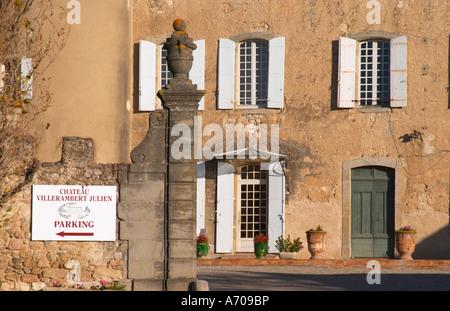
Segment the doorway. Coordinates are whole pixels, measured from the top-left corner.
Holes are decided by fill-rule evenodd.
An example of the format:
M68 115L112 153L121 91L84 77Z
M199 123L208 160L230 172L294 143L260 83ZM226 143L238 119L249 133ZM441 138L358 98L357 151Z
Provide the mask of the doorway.
M236 215L237 219L236 234L236 252L253 252L254 248L253 239L256 234L267 234L268 226L268 216L267 212L268 204L268 192L267 171L261 170L259 163L240 167L238 171L238 198L236 206L237 211Z
M351 170L351 257L394 257L394 236L395 214L395 169L384 167L371 166L355 168Z

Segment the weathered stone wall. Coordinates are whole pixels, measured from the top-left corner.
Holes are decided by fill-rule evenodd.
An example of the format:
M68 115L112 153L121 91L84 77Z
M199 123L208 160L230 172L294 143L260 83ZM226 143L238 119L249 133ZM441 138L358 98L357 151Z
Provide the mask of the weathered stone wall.
M95 146L91 139L69 137L63 139L61 161L54 163L45 163L37 164L36 169L28 184L2 207L2 219L0 231L0 290L39 290L51 287L54 283L59 282L65 286L74 286L75 281L78 276L85 287L100 285L100 281L118 281L130 287L127 277L127 257L128 245L127 241L105 242L71 242L49 241L31 241L31 185L108 185L117 186L118 165L109 164L97 164L93 163ZM79 268L79 273L75 271Z
M412 225L418 229L416 255L423 258L450 258L449 199L449 142L450 126L448 92L449 24L449 2L445 0L414 0L400 1L380 0L380 23L370 23L368 1L264 0L189 0L148 1L134 0L133 41L146 40L159 41L171 32L169 21L180 16L189 24L189 33L195 40L206 39L205 110L200 113L204 125L211 123L219 124L255 122L280 125L280 153L288 155L286 213L286 234L299 237L305 242L305 231L320 224L328 231L326 255L330 258L340 258L343 241L343 162L362 158L378 158L401 161L402 167L401 222L394 226ZM380 31L408 36L408 106L403 108L364 112L358 109L336 109L338 39L370 31ZM218 39L252 32L260 32L286 37L285 101L283 110L216 110ZM208 216L215 211L215 182L212 177L207 180L206 224L210 240L214 242L215 218ZM137 139L145 133L145 127L141 127L141 116L134 115L133 137ZM422 133L418 139L403 139L415 131ZM309 254L305 251L302 255L307 259Z
M131 158L133 163L119 166L120 199L118 203L119 233L121 240L127 240L129 244L128 271L128 277L133 279L133 290L151 290L160 291L165 289L165 280L167 276L167 246L166 239L167 235L166 220L166 190L167 174L166 131L168 115L167 111L161 110L148 114L147 129L147 134L141 142L131 153Z

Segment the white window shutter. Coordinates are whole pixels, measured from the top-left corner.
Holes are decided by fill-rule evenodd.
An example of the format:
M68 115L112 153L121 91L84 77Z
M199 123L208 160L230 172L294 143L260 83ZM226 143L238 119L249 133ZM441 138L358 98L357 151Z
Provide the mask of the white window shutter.
M391 55L390 64L390 95L391 107L405 107L407 104L407 36L400 36L390 40L390 51Z
M139 111L151 111L155 110L156 96L156 54L157 48L155 44L151 42L147 41L140 41L139 44Z
M189 74L189 77L192 81L192 83L197 85L198 90L205 90L205 40L199 40L194 42L198 48L193 51L193 55L194 59L192 67ZM204 110L204 97L200 100L198 110Z
M216 230L216 238L215 253L232 253L233 249L233 221L234 199L234 167L228 163L218 162L217 165L217 200L216 211L217 215Z
M33 80L33 72L32 59L30 58L26 58L21 60L21 91L25 92L25 95L23 95L23 98L28 100L32 99L33 95L33 90L32 86Z
M200 234L200 230L205 229L205 162L200 162L198 163L197 164L197 214L196 223L197 235Z
M235 73L235 42L231 40L225 39L219 39L218 54L218 65L217 98L217 109L233 109L234 95L234 91L235 83L234 85Z
M278 237L284 235L284 221L285 199L285 176L283 166L284 162L274 162L269 165L268 178L269 199L268 212L268 224L269 246L269 252L273 253L278 252L276 248L276 241Z
M268 76L268 99L267 108L283 108L284 100L284 79L285 57L285 37L280 37L269 40L269 53Z
M356 78L356 59L357 41L349 38L341 37L339 40L339 48L338 71L338 79L337 102L337 108L351 108L355 107Z

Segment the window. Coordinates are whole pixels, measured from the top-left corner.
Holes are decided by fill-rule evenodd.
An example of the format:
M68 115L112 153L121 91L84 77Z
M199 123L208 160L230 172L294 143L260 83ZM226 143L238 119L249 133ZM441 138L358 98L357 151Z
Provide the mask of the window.
M227 39L219 39L218 66L217 99L217 109L223 109L246 108L283 108L284 100L284 70L285 48L285 37L281 37L268 40L259 39L243 40L237 42Z
M264 107L267 105L268 64L268 45L266 41L247 41L239 44L239 104L242 105Z
M149 41L140 41L139 46L139 111L154 111L160 104L159 100L157 96L157 91L163 88L172 77L166 61L167 52L162 46ZM193 84L196 84L198 89L204 89L205 54L205 40L200 40L193 42L197 45L197 49L193 51L194 61L189 76ZM199 110L204 110L204 97L199 103Z
M401 36L388 39L367 39L358 41L351 38L340 38L339 43L338 88L338 108L352 108L356 105L363 106L404 107L407 105L407 40L406 36Z
M31 100L33 96L33 89L32 85L33 81L33 75L32 58L25 58L19 61L17 60L11 60L7 61L0 65L0 95L3 95L4 92L8 92L12 95L19 99L26 100Z
M167 56L167 50L162 47L161 48L161 58L160 77L160 81L159 86L160 84L160 89L162 89L168 84L170 79L172 78L172 74L169 69L168 66L166 58Z
M360 96L359 102L360 106L389 106L390 96L390 51L389 42L383 41L367 41L359 43L359 58L360 62L359 73Z

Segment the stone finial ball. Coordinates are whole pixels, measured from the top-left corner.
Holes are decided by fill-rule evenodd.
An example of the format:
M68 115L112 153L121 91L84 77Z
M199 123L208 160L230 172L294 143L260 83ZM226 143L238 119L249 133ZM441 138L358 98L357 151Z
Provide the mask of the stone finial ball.
M182 19L176 19L173 24L174 29L177 31L185 31L186 27L186 22Z

